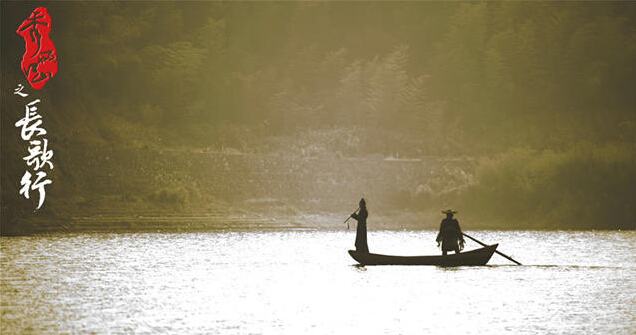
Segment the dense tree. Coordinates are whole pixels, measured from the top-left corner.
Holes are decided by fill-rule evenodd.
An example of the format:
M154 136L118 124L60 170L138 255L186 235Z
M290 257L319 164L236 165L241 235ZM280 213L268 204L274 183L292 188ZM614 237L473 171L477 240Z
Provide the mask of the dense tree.
M108 147L225 147L232 137L245 150L266 150L268 138L343 128L367 142L335 149L358 155L400 153L409 156L436 155L489 155L513 152L519 147L564 152L590 141L603 150L617 146L629 151L634 146L636 94L636 2L462 2L456 3L394 2L191 2L169 3L131 2L47 2L53 21L52 37L59 52L60 72L51 85L41 92L53 114L46 117L53 141L68 148L98 150ZM18 63L25 46L14 30L33 9L30 3L2 2L2 125L3 179L15 167L3 156L16 154L12 150L16 101L10 90L22 77ZM627 166L620 161L612 166Z

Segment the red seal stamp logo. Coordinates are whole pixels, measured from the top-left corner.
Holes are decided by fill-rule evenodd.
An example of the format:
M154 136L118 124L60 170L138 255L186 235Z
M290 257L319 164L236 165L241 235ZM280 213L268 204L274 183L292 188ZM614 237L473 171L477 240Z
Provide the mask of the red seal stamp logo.
M51 28L51 17L48 13L47 8L41 7L37 7L31 14L17 29L16 33L23 37L25 41L25 52L22 59L21 66L22 70L31 86L35 89L40 89L57 73L58 69L57 54L55 46L49 35Z

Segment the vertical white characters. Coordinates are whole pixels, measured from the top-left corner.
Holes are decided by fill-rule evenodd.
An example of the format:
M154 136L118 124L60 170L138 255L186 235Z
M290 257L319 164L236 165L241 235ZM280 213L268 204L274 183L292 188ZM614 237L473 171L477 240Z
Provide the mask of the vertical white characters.
M26 161L27 166L35 173L35 181L31 180L33 175L27 168L20 181L21 188L19 194L23 195L26 199L30 199L30 191L38 190L39 194L39 200L36 210L41 208L44 202L46 194L45 186L51 184L51 180L47 178L47 173L43 170L46 166L51 171L54 167L51 161L53 154L53 150L48 150L48 139L42 136L46 135L47 131L41 127L42 123L42 117L37 111L37 104L41 102L38 98L25 105L25 116L15 123L15 127L21 128L21 138L28 143L28 155L22 158ZM22 92L23 85L19 85L13 92L23 98L29 95Z

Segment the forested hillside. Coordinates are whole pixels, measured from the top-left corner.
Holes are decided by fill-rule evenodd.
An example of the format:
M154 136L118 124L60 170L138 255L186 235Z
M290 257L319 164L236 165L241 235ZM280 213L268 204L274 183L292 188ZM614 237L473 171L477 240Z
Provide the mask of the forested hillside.
M65 219L82 213L82 207L51 208L54 203L67 203L77 195L86 201L103 196L76 181L103 175L104 164L82 169L82 161L62 164L81 154L62 157L76 151L104 157L111 151L155 153L168 150L230 154L331 160L376 158L381 159L469 158L473 161L462 186L447 192L416 192L406 188L394 209L435 213L448 204L487 226L517 228L608 228L635 229L636 215L636 2L241 2L46 2L53 20L51 36L58 50L59 74L38 94L57 161L46 209L33 215L33 204L18 195L19 179L24 172L24 146L14 125L24 111L12 88L26 81L18 66L25 46L15 30L34 8L30 3L2 2L2 229L32 217ZM340 162L315 172L315 179L339 174ZM413 174L412 185L430 185L425 173ZM147 199L167 185L157 185L157 189L145 189L140 199ZM119 155L121 160L107 163L110 169L134 158ZM212 188L199 191L217 195L219 202L228 200ZM149 176L158 175L155 164L148 164ZM352 187L343 179L341 189ZM281 198L275 191L266 197ZM126 169L116 172L127 178Z

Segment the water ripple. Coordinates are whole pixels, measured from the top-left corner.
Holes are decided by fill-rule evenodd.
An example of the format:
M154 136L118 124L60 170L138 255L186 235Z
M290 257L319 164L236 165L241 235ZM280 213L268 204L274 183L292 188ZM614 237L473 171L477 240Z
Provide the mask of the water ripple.
M170 334L219 333L243 334L258 333L294 334L357 333L455 333L470 334L497 333L597 333L632 334L636 326L636 234L632 232L517 232L481 231L470 234L488 243L500 243L499 249L527 265L517 266L494 254L488 266L455 268L406 266L358 267L345 251L353 245L354 233L350 231L248 231L240 232L203 233L83 234L1 238L1 334L112 333ZM369 231L369 245L373 252L404 255L437 254L434 231ZM467 249L480 247L469 243Z

